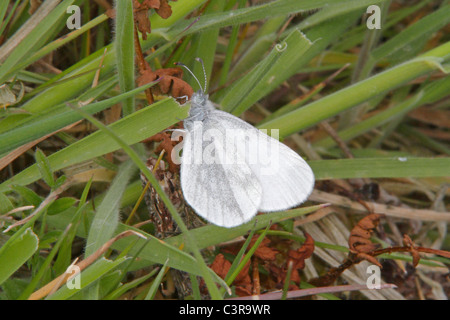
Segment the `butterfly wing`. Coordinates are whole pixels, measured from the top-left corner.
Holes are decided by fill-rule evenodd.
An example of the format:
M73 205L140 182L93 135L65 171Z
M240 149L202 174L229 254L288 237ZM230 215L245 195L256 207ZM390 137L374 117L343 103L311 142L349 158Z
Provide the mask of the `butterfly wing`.
M288 147L242 120L228 113L215 109L213 117L219 120L220 123L230 129L241 130L245 129L238 140L238 149L241 154L244 153L245 160L259 181L262 187L262 200L258 207L258 210L264 212L283 210L296 206L305 201L312 191L314 184L314 175L310 167L298 154Z
M232 144L228 146L225 133L227 123L222 123L213 117L206 117L203 121L199 121L191 125L184 138L183 150L181 166L181 185L185 199L190 206L202 217L214 224L225 227L232 227L245 223L254 217L261 202L262 194L262 189L257 177L243 159L237 152ZM232 161L231 156L236 156L238 164ZM226 144L227 150L223 151ZM223 157L220 161L217 157Z

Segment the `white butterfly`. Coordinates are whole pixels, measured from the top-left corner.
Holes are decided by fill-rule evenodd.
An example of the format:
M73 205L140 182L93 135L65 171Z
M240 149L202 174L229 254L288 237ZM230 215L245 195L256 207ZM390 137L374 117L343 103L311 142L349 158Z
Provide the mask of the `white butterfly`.
M183 151L181 159L181 185L185 200L194 210L199 215L211 223L224 227L232 227L240 225L252 219L259 211L264 212L279 211L291 208L305 201L312 191L314 184L314 174L306 162L293 150L244 121L230 114L216 109L205 93L201 90L192 95L189 117L184 120L185 134L183 141Z

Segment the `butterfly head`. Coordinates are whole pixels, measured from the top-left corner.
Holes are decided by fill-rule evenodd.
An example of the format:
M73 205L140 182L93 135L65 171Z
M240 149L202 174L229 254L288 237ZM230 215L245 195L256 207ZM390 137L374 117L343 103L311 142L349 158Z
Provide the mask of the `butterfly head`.
M203 61L199 58L194 59L201 63L204 75L204 86L201 85L200 82L193 72L184 64L179 62L175 63L175 64L183 67L191 74L198 84L200 89L196 92L192 94L190 101L191 103L191 107L189 113L189 117L185 120L185 124L194 121L202 121L206 115L208 111L214 109L213 104L209 101L209 97L206 92L207 86L207 77L205 67Z
M200 90L192 94L190 101L191 100L192 107L196 106L200 107L205 106L207 102L209 97L207 93L206 95L202 90Z

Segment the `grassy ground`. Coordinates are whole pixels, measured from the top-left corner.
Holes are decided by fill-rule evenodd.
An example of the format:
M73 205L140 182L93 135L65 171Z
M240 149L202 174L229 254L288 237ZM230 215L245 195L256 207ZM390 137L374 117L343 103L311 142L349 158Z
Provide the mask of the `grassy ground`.
M0 299L116 299L223 298L265 294L274 299L306 296L313 299L446 299L450 293L448 275L450 240L447 230L449 221L450 142L450 76L450 1L280 0L275 1L215 0L142 1L141 9L130 1L43 1L1 1L0 6L0 225ZM207 224L194 228L181 212L188 209L181 200L174 202L174 195L179 195L178 168L167 156L173 147L165 128L178 128L190 109L177 104L200 88L192 76L173 65L178 61L188 66L203 84L203 72L195 57L203 59L211 99L227 111L262 129L278 129L281 140L305 158L313 170L317 181L311 197L301 208L261 215L255 220L231 230ZM177 228L159 233L142 198L146 195L165 204L161 207ZM146 166L146 160L161 157L167 165L156 177ZM168 196L157 181L168 174L176 186ZM69 30L70 23L76 23L77 11L66 11L72 4L80 8L80 29ZM191 287L182 293L177 279L183 279ZM380 290L369 290L366 284L376 284L380 274ZM152 187L145 192L139 170ZM76 270L81 274L63 283Z

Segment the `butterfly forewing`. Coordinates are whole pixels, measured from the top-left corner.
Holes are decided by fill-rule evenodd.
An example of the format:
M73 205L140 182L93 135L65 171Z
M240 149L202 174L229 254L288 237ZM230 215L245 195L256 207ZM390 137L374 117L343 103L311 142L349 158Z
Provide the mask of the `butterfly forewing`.
M237 226L250 220L256 213L262 199L262 188L257 177L250 168L241 154L237 152L236 147L230 140L226 133L227 127L214 117L207 117L200 121L195 122L187 132L184 140L181 170L181 183L185 199L200 216L217 225L227 227Z

